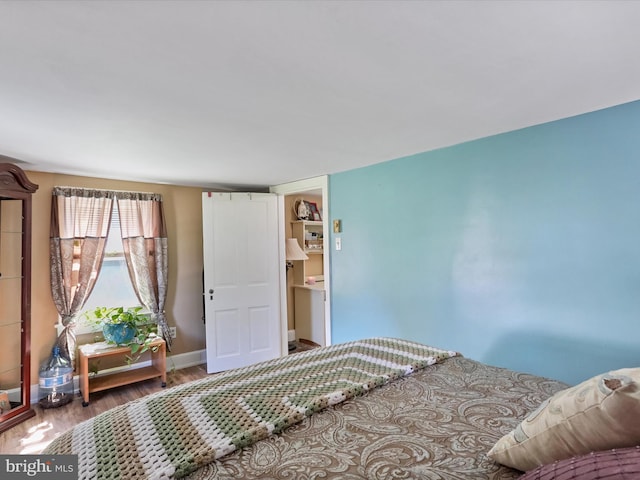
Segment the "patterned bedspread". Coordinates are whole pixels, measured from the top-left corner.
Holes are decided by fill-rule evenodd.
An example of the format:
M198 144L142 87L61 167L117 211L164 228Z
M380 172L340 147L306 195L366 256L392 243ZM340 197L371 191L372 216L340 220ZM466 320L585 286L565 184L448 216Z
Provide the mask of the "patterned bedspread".
M310 416L279 434L267 438L206 465L189 476L189 480L267 479L272 480L399 480L505 480L518 478L523 473L493 462L486 454L497 440L512 429L544 400L567 385L557 381L484 364L461 356L456 356L417 371L410 375Z
M385 338L376 338L325 347L219 374L158 393L113 409L80 424L56 439L47 447L45 454L78 454L80 479L180 478L235 451L254 443L301 421L312 414L350 399L457 354L408 341Z

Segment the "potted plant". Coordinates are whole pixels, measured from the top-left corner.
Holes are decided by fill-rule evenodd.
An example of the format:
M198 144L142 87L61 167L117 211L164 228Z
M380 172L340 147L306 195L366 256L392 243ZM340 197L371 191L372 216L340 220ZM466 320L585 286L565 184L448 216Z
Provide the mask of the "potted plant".
M91 312L86 312L85 315L90 322L101 328L106 342L112 344L122 346L128 346L131 350L131 356L127 356L127 363L132 363L139 359L141 355L149 349L149 345L156 337L156 325L150 322L147 314L141 312L143 308L139 306L133 307L121 307L97 307Z

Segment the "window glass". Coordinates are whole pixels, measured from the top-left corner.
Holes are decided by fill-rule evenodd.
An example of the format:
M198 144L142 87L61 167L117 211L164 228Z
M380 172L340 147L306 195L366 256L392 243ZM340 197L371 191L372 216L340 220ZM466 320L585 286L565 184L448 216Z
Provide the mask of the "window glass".
M97 307L114 307L121 306L126 307L139 306L140 304L134 291L128 272L123 249L117 203L114 204L109 234L106 245L103 263L94 288L84 307L82 312L91 312ZM77 319L76 333L87 333L97 330L92 325L86 325L83 313Z

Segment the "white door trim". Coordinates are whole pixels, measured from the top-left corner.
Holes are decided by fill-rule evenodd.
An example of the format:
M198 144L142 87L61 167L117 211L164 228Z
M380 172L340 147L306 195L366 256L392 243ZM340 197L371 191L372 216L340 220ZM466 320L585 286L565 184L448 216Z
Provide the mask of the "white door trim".
M282 268L281 279L281 307L282 329L285 339L288 326L287 317L286 278L284 248L285 241L284 208L284 196L293 194L306 192L312 190L321 190L322 194L323 218L324 244L323 267L324 281L326 296L324 317L325 329L325 337L326 345L331 345L331 300L330 257L331 249L329 223L330 216L329 205L328 177L326 175L269 187L271 191L269 192L279 194L282 201L280 208L280 234L282 238L280 243L281 247L281 264Z

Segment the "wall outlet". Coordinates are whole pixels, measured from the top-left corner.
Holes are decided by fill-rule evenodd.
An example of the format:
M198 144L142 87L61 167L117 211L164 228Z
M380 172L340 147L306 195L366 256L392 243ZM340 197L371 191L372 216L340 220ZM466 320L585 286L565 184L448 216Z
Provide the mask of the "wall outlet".
M177 334L176 327L169 327L170 335L171 338L174 339L176 338Z

